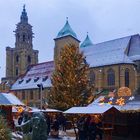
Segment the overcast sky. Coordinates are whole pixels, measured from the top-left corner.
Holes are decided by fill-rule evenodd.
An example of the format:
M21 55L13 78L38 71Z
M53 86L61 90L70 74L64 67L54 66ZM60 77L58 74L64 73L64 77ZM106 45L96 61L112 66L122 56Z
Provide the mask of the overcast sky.
M24 4L26 4L26 10L28 15L28 19L29 23L33 26L33 32L35 33L35 37L33 41L33 48L39 50L39 62L50 61L48 60L53 60L54 39L57 35L57 34L64 25L66 21L66 17L68 17L70 25L77 35L78 38L81 42L85 39L87 31L93 43L97 43L114 39L134 34L140 33L140 0L0 0L0 78L5 76L6 55L5 46L15 47L14 45L15 41L15 37L13 32L16 28L16 24L20 21L20 17L22 10Z

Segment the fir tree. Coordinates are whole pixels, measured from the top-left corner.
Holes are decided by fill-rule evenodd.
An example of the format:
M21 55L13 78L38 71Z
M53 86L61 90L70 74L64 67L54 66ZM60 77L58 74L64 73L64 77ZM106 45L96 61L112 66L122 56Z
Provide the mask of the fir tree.
M58 60L55 64L55 70L52 76L52 84L51 93L49 99L49 105L54 108L64 110L74 106L82 106L87 105L89 100L88 100L92 95L92 91L93 87L89 86L89 79L88 75L89 71L89 66L86 62L85 57L82 52L79 51L79 48L73 45L67 45L61 50L59 59Z
M4 118L0 115L0 140L11 140L11 134L10 129L9 129L5 120L6 119L2 119Z

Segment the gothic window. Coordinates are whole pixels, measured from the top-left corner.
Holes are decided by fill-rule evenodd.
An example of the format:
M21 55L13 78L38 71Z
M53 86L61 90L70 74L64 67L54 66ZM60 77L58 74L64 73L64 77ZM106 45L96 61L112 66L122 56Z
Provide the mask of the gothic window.
M23 35L23 42L25 42L25 35Z
M27 58L28 63L30 64L31 62L31 57L29 55Z
M25 91L22 91L22 100L25 100Z
M19 56L17 54L16 59L17 64L19 61Z
M107 71L107 80L108 86L112 86L115 85L115 74L114 70L110 69Z
M95 74L92 70L89 75L89 77L90 81L89 81L91 85L95 83Z
M30 99L33 100L33 90L31 90L30 93Z
M125 71L125 87L129 87L129 70L127 68Z
M16 76L18 76L18 68L16 68Z

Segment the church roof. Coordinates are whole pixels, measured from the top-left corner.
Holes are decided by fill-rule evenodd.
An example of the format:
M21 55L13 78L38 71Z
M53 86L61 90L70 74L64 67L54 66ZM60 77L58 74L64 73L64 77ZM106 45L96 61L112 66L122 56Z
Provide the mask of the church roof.
M24 76L18 78L16 82L12 85L11 90L29 89L34 89L38 88L37 84L42 84L44 88L45 87L50 87L51 85L51 81L50 77L54 69L54 65L53 61L48 61L50 62L41 63L34 65L32 65L29 71L26 72Z
M80 44L80 48L86 47L93 46L93 44L88 35L88 33L85 39L81 45Z
M119 64L132 64L134 63L132 59L127 55L126 51L128 48L130 43L130 39L136 36L127 36L129 37L125 37L109 41L97 44L93 44L93 46L91 47L81 47L81 51L83 51L85 56L86 56L86 60L90 65L90 67L96 67L108 65ZM135 49L132 50L133 54L134 54ZM139 55L140 57L140 53L139 51ZM131 49L131 46L130 47Z
M77 39L77 35L76 34L72 29L68 21L68 20L67 18L65 25L64 26L59 32L56 38L56 39L59 38L64 37L69 35L75 38L76 39Z
M92 44L92 46L90 47L81 47L80 49L84 54L86 56L86 60L90 67L98 67L110 65L119 64L134 64L134 61L136 60L140 60L140 36L138 35L131 35L133 36L129 36L113 40L97 44ZM15 83L12 86L11 90L29 89L33 89L38 88L37 85L38 84L42 83L44 87L50 87L51 85L51 81L50 77L54 69L54 62L52 61L48 62L38 64L31 66L30 70L22 77L19 77Z
M133 35L130 40L129 43L127 55L130 56L128 57L134 61L139 60L140 60L140 35L138 34L134 35Z

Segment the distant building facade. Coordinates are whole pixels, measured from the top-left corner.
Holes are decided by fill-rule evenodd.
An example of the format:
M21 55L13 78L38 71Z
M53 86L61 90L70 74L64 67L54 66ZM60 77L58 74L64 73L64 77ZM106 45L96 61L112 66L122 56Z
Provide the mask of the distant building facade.
M17 25L16 34L16 47L13 49L8 47L7 50L6 78L12 77L17 78L16 82L12 85L11 90L22 100L28 105L37 106L39 107L41 99L40 98L41 93L40 93L38 85L41 84L43 85L43 99L47 99L47 96L49 93L51 85L51 75L55 67L55 63L60 56L60 52L63 47L68 44L73 44L79 47L80 50L83 51L87 62L90 66L90 70L89 75L90 84L93 84L95 88L95 93L99 93L104 94L108 93L110 91L114 91L120 88L125 86L130 88L133 94L139 94L140 80L140 36L138 34L113 40L97 44L93 44L90 39L88 33L85 39L81 44L76 34L72 29L67 19L66 23L62 29L58 33L58 34L54 40L55 44L54 51L54 61L37 64L38 60L38 51L32 49L32 39L33 35L30 24L28 26L26 14L24 7L21 18L21 22ZM30 66L30 69L26 72L27 69L30 64L36 64ZM23 24L27 23L27 25L24 31ZM18 74L25 74L21 76ZM44 103L48 101L44 100Z

